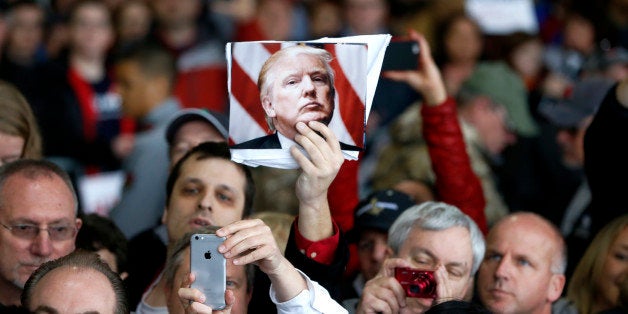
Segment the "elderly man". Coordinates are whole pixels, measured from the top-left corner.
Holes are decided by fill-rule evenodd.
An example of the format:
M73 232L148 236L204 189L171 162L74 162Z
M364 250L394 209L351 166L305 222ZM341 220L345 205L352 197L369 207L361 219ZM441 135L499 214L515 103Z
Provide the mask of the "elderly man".
M357 313L373 313L377 312L394 313L424 312L436 305L444 306L453 300L463 300L468 291L473 288L473 277L479 266L484 254L484 241L480 230L470 217L464 214L457 208L448 204L430 201L410 208L400 215L389 230L388 243L393 250L395 258L387 259L377 275L366 283L357 309ZM406 291L394 276L396 267L409 267L421 270L433 271L436 287L434 297L416 298L406 296Z
M20 305L20 297L25 283L31 274L43 263L66 255L74 251L76 234L82 223L77 216L77 198L68 175L57 166L49 162L24 159L0 167L0 306Z
M323 49L302 45L297 45L282 49L271 56L263 65L258 78L258 87L260 91L260 100L265 113L268 125L275 133L235 145L233 148L244 149L271 149L288 148L296 143L294 141L297 134L296 125L299 122L307 123L314 120L328 125L332 118L335 105L334 100L335 93L334 80L334 73L330 65L332 58L331 54ZM341 143L341 150L360 150L359 147Z
M485 257L480 267L478 278L478 291L481 302L493 313L551 313L551 304L560 297L565 283L566 249L562 236L555 226L542 217L532 213L516 213L508 216L499 221L490 231L487 237L487 247Z
M66 256L46 263L36 270L26 283L22 297L22 303L31 313L81 313L124 314L128 313L125 290L122 281L118 275L110 269L106 263L99 259L98 254L78 250Z

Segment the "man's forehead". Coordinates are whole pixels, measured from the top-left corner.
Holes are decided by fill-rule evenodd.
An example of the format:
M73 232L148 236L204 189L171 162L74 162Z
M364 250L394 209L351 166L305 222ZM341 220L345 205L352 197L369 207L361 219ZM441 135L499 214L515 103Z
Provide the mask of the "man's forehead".
M286 76L300 73L306 71L309 73L314 72L318 72L327 74L327 70L324 63L321 59L314 55L302 53L292 54L286 55L279 59L272 68L279 69L283 71L278 75Z
M559 249L557 241L548 230L539 226L541 228L535 228L531 226L526 226L518 224L507 223L503 223L493 227L496 229L491 231L487 239L487 250L495 251L505 253L506 250L513 254L523 256L536 257L551 256Z
M173 139L173 144L175 145L181 142L194 141L198 139L202 139L204 141L224 141L224 139L218 130L213 125L208 122L198 119L200 120L195 120L189 121L180 126L179 128L175 133Z
M31 196L35 193L42 195L37 202L45 209L47 203L52 208L57 208L66 201L72 205L68 210L74 214L76 205L72 190L68 186L62 178L55 174L50 174L46 173L33 176L26 175L23 173L16 173L6 178L0 191L0 202L13 202L12 206L20 206L14 202L27 196ZM52 210L44 210L44 214L50 212L57 212Z
M561 237L553 228L550 222L544 220L544 219L532 214L514 214L497 223L489 232L487 239L488 242L499 242L503 241L522 242L554 242L556 236Z
M246 270L245 266L241 265L236 265L232 263L228 262L226 265L226 269L227 275L228 278L239 279L244 278L246 275Z
M201 158L197 155L189 157L182 165L180 178L197 178L203 181L210 179L213 180L230 182L237 181L246 181L244 173L235 162L219 157L207 157ZM204 176L205 173L211 173L211 177Z
M450 263L460 263L464 264L473 259L473 252L472 252L470 235L467 229L463 227L453 227L442 230L429 230L413 227L409 236L403 244L410 249L410 254L424 254L438 259L445 264Z

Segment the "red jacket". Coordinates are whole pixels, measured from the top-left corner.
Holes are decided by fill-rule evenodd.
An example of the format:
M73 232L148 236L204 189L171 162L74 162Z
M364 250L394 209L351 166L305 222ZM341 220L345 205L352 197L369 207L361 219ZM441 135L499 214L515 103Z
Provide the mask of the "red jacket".
M473 219L483 233L487 234L488 228L484 211L486 204L480 181L472 170L459 122L455 102L452 98L448 98L444 103L437 106L421 105L421 112L423 123L423 136L426 140L436 180L436 191L438 200L456 206Z

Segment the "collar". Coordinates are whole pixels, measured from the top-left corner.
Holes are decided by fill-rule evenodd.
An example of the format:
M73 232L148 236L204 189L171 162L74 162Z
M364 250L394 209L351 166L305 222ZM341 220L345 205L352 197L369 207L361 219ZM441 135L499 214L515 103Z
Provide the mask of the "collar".
M296 142L286 137L282 134L280 132L276 132L277 135L282 149L288 149L292 146L296 145L299 147L301 146L296 143Z

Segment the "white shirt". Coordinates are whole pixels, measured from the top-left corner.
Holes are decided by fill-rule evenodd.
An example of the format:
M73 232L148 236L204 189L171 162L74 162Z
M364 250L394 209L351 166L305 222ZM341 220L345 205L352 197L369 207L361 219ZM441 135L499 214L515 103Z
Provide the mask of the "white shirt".
M342 306L332 299L327 290L316 282L311 280L303 273L297 269L306 281L308 289L302 291L295 297L287 301L281 303L277 301L273 285L270 286L269 294L272 301L277 307L277 314L304 313L349 313ZM141 301L134 313L141 314L168 314L168 307L153 307L145 303L145 298L159 280L163 273L158 277L144 294Z
M341 305L331 298L328 291L316 282L309 279L304 273L297 269L306 281L308 289L301 291L296 297L284 302L278 302L276 296L272 283L271 285L269 294L272 301L277 307L277 314L304 313L349 313Z
M144 294L142 296L141 300L136 309L134 313L139 314L168 314L168 310L167 307L157 307L151 306L146 303L146 299L148 295L154 288L161 278L163 274L163 270L158 276L151 284Z

